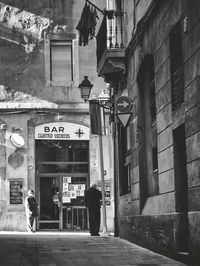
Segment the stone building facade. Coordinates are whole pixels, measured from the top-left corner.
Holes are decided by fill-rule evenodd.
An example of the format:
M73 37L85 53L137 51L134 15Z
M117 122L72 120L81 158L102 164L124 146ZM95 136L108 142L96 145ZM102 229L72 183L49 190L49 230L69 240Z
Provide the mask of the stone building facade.
M17 231L26 231L26 224L24 202L28 189L35 190L36 198L40 206L39 215L36 225L36 230L88 230L88 223L86 209L83 203L84 190L88 188L90 182L100 182L100 165L99 158L98 137L90 134L90 124L88 103L84 102L80 95L79 85L86 74L94 85L93 94L98 95L105 86L103 79L97 77L95 68L96 64L95 51L95 39L91 40L87 46L79 46L79 35L76 29L84 4L79 1L44 0L26 1L5 1L0 2L0 137L1 141L0 156L0 230ZM104 163L105 169L105 179L109 192L109 203L107 207L108 229L113 231L113 176L112 172L113 162L107 158ZM105 144L104 153L112 155L111 135L107 135L102 137ZM99 6L104 9L104 3ZM54 197L57 193L59 198ZM24 145L20 144L24 141Z
M199 197L200 199L199 167L200 160L199 143L200 126L199 119L199 90L198 86L199 74L199 53L200 49L199 36L200 21L199 16L200 5L199 1L182 0L168 1L151 0L119 1L113 1L114 8L113 17L107 19L107 26L111 25L110 20L114 20L120 29L119 17L122 17L122 45L109 45L97 61L98 74L108 82L113 99L116 103L114 112L115 158L116 221L115 228L118 235L131 241L160 253L180 259L185 256L191 262L199 259L200 237L199 224L200 212ZM122 96L128 97L132 100L131 121L124 128L118 118L121 113L117 101ZM97 36L97 49L101 49L99 44Z

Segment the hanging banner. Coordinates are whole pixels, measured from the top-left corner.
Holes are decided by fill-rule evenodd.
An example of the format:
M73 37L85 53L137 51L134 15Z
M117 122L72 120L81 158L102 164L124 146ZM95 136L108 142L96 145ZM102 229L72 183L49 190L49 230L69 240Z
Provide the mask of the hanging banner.
M57 139L68 140L89 140L89 127L79 124L67 122L55 122L53 123L49 123L40 125L35 127L35 139L46 139L50 140L54 139L59 140Z
M90 120L90 122L91 134L98 135L102 135L101 118L100 106L97 105L97 104L90 101L89 104Z

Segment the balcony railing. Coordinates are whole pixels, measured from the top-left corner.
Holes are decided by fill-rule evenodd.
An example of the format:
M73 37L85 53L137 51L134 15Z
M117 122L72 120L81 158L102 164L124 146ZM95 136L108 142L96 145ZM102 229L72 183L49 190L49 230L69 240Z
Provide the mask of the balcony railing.
M110 10L108 10L105 15L97 35L97 66L98 66L106 50L107 51L120 50L124 49L124 42L123 33L124 35L122 24L123 26L122 18L123 20L123 13Z

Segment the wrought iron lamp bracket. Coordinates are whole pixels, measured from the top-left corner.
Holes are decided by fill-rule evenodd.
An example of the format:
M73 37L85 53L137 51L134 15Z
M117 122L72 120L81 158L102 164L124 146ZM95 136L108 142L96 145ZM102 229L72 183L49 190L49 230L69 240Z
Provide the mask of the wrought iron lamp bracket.
M110 100L108 100L103 103L100 101L94 99L88 100L90 99L85 99L85 102L90 102L96 104L101 107L106 109L113 110L114 110L114 106L112 101Z

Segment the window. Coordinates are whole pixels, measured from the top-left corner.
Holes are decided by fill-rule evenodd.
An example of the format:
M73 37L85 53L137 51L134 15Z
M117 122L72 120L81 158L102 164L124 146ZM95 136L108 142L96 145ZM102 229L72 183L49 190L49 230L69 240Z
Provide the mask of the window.
M157 171L158 167L158 162L157 147L157 142L155 146L155 147L152 148L152 157L153 167L153 171Z
M154 73L152 73L152 77L150 74L149 90L150 104L150 108L151 124L154 125L152 124L156 123L156 101L155 86L155 78Z
M149 66L149 94L150 110L150 114L151 132L151 143L152 149L151 153L153 170L153 175L155 179L156 177L158 167L158 163L157 144L157 135L156 116L156 101L155 82L154 63L152 58L152 60Z
M127 194L131 192L131 184L130 165L131 167L130 160L130 130L129 126L127 127L125 127L120 124L118 124L119 139L119 143L118 148L119 146L119 174L120 190L120 194L121 196Z
M180 20L173 28L170 34L170 54L171 74L171 88L172 106L172 110L174 110L184 102L184 85L183 64L182 43L181 29L181 25Z
M149 123L150 129L150 136L151 140L149 140L149 147L151 150L150 155L151 153L151 165L148 166L151 173L149 173L148 182L148 196L152 196L157 195L158 191L158 161L157 140L157 134L156 113L156 100L155 83L154 62L153 57L152 57L149 63L148 70L147 70L149 74L149 86L148 84L149 90L149 100L147 99L147 103L149 101L149 102L150 108L149 106L150 119ZM147 129L148 127L148 121L147 123Z
M145 198L154 196L158 194L158 162L157 139L157 134L156 111L156 99L155 80L154 63L154 59L153 55L147 55L143 62L140 69L138 78L139 86L139 109L138 124L142 131L142 146L140 147L139 158L139 162L140 176L143 177L140 181L142 189L141 194L142 201L145 202Z
M73 72L72 65L73 67L72 52L72 41L62 41L52 40L54 41L50 41L50 81L53 82L58 82L65 83L73 80Z

